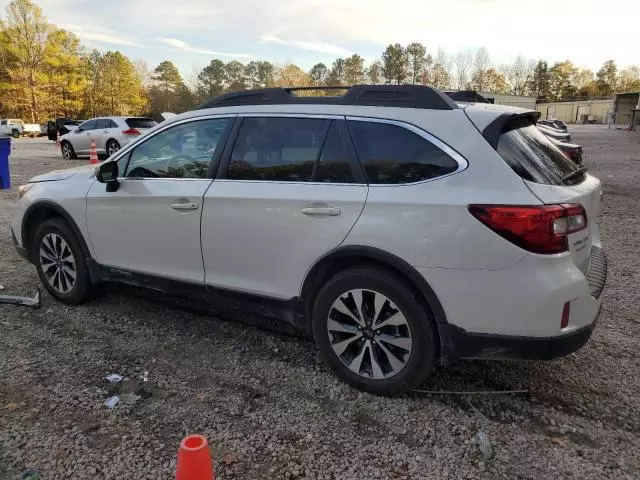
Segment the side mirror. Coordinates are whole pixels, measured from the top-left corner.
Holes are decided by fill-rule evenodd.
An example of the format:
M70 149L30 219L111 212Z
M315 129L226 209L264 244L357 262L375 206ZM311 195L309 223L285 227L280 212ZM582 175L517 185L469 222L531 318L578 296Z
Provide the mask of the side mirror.
M96 173L95 173L97 181L101 183L105 183L107 188L107 192L113 192L117 190L119 186L118 177L118 166L117 162L113 161L108 161L103 163L98 167L96 169Z

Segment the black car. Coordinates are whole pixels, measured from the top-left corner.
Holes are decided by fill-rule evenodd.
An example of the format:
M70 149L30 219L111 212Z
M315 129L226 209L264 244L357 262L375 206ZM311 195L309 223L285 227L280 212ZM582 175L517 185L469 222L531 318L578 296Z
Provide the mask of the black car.
M551 142L555 145L571 160L578 165L582 165L582 158L583 148L581 145L559 141L551 137L548 137Z
M47 135L49 140L56 141L58 137L58 132L60 136L61 136L72 131L67 127L74 126L78 126L86 120L76 120L68 118L62 117L60 118L56 118L56 120L47 122Z

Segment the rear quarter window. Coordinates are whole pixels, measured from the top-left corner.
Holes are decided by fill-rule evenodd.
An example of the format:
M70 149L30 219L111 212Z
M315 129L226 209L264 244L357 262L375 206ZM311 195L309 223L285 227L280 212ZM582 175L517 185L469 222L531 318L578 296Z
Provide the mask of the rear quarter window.
M523 179L537 183L557 185L562 184L576 184L582 182L585 177L584 173L577 174L563 183L564 178L580 168L563 154L536 126L526 119L518 119L508 124L500 136L497 148L497 152L514 171Z
M355 120L349 120L348 125L358 157L364 168L371 184L397 184L418 182L442 176L456 171L459 165L453 158L428 140L404 127L395 124Z

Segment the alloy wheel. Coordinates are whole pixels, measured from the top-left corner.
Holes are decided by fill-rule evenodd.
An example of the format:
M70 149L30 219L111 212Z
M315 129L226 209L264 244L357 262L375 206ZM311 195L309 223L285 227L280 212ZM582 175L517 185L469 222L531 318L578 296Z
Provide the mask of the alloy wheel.
M63 294L67 294L75 287L77 271L75 259L72 251L67 242L59 235L55 233L48 233L42 239L40 245L39 254L40 264L45 277L52 288L57 292Z
M120 146L118 143L111 141L107 146L107 152L108 156L112 156L115 153L120 150Z
M62 149L63 157L66 159L71 159L72 155L72 152L70 144L66 143L64 143L62 147Z
M382 379L394 376L406 366L413 346L410 328L406 317L390 299L376 291L361 289L353 289L344 293L337 298L330 308L327 321L327 329L331 346L334 352L351 371L363 377L371 379Z

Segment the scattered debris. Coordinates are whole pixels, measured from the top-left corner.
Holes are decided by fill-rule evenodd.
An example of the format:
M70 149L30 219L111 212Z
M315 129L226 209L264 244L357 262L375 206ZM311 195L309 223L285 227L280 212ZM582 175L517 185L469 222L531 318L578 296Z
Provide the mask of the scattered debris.
M465 399L471 408L483 419L488 423L489 423L489 421L487 417L475 407L469 399L465 397Z
M567 438L565 437L550 437L551 442L561 446L565 446L567 443Z
M112 383L118 383L122 381L124 377L121 375L114 373L113 373L106 376L105 377L106 380Z
M493 455L491 443L487 435L481 430L474 436L474 442L478 445L479 449L485 458L489 458Z
M27 469L22 472L19 478L19 480L40 480L40 475L38 471L34 469Z
M0 295L0 304L13 304L21 306L26 306L35 308L39 308L41 304L40 301L40 290L39 287L33 297L15 296L4 295Z
M234 453L227 453L223 455L222 462L226 465L228 466L238 462L238 455Z
M108 398L107 399L104 403L109 409L113 409L118 403L120 400L121 399L117 396L113 396Z
M5 409L7 410L14 411L26 405L26 404L24 401L19 403L12 402L5 405Z
M410 391L412 392L425 394L446 395L491 395L514 394L522 394L529 393L529 390L507 390L485 391L456 391L434 390L422 390L414 389Z
M143 383L144 382L148 382L148 373L149 375L148 371L144 371L142 378Z
M0 291L5 289L4 285L0 284Z
M122 403L128 405L134 405L137 401L141 399L143 397L134 394L124 393L126 394L121 394L119 398Z

